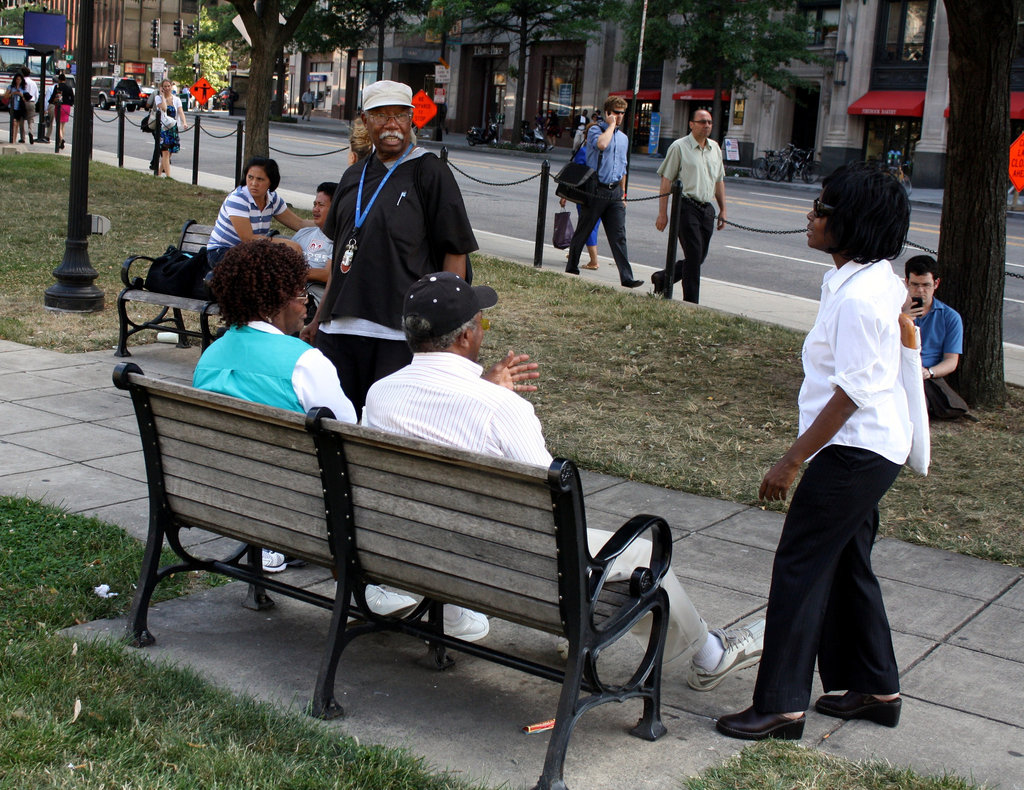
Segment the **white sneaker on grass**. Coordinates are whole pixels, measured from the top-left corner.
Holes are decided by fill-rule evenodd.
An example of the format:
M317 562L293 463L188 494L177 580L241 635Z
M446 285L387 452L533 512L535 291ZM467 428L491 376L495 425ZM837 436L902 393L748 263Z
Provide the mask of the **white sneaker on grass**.
M446 635L459 638L467 642L476 642L487 636L489 632L489 623L486 616L465 608L449 604L444 604L444 630Z
M281 553L264 548L262 551L262 567L264 572L273 573L278 573L286 570L287 564L285 556Z
M703 669L695 664L691 664L687 682L690 687L699 691L709 691L721 683L729 674L743 668L757 663L762 655L765 623L763 618L744 626L739 626L728 629L714 629L709 633L720 640L724 649L724 653L716 668L709 670Z

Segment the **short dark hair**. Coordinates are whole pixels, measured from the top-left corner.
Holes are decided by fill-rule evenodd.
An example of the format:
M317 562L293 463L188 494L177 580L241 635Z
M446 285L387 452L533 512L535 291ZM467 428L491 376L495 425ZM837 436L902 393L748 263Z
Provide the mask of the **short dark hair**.
M270 158L258 156L253 156L245 165L243 172L244 176L248 174L249 169L255 166L261 167L265 172L270 182L270 191L274 191L278 188L281 179L279 167L275 160Z
M441 335L433 335L434 329L430 321L417 314L403 316L403 329L409 346L413 353L424 353L443 352L453 345L461 334L475 325L476 316L459 326Z
M905 262L905 278L908 279L913 274L919 276L923 276L927 274L932 274L934 279L938 279L938 266L937 262L932 256L926 255L918 255L910 258Z
M323 193L329 195L332 199L338 187L338 182L328 182L326 181L319 184L316 189L316 194Z
M910 207L905 190L893 175L861 162L854 162L840 167L823 180L821 201L832 208L832 213L827 216L826 232L833 242L827 252L842 255L857 263L866 263L898 257L903 249L909 229Z
M284 244L274 244L268 239L256 239L231 247L214 269L210 287L219 304L222 319L228 326L241 326L255 320L265 320L279 312L305 285L308 271L308 266L302 253Z

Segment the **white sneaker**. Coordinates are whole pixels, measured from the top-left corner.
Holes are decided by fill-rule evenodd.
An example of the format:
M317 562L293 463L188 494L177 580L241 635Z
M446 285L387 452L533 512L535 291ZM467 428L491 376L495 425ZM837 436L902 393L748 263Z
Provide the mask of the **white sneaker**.
M273 573L277 573L286 570L287 565L285 556L281 553L264 548L262 551L262 566L264 572Z
M485 615L457 606L444 604L444 631L449 636L456 637L468 642L476 642L487 636L489 632L489 622Z
M759 662L762 653L765 622L763 618L746 626L727 629L714 629L709 633L720 640L724 648L724 654L716 667L711 670L705 670L694 664L691 665L687 680L688 686L699 691L708 691L714 688L733 672Z
M377 585L367 584L364 593L367 605L371 612L380 616L395 616L404 614L411 610L417 605L417 601L409 596L389 591Z

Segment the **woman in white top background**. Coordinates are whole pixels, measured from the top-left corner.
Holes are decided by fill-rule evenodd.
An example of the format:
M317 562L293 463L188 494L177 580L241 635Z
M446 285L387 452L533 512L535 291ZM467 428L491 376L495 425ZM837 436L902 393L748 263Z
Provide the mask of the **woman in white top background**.
M164 79L161 83L159 92L154 99L154 114L159 126L161 159L157 172L157 176L170 177L170 169L171 155L180 151L179 129L183 133L190 128L186 123L184 111L180 99L174 94L170 80Z
M901 347L899 317L907 291L888 260L901 254L909 227L910 206L900 184L886 173L857 164L840 167L823 182L822 191L808 216L808 246L830 255L835 266L824 275L818 316L804 343L802 357L805 376L799 395L799 438L764 477L760 489L761 500L784 500L804 461L810 460L791 502L776 552L767 609L763 652L750 709L719 717L716 729L731 737L752 740L765 738L800 739L810 698L816 658L823 689L846 693L821 695L814 706L819 713L842 719L863 719L895 728L900 716L899 676L880 587L871 567L870 555L879 524L879 501L895 480L910 451L912 434L907 398L900 379Z

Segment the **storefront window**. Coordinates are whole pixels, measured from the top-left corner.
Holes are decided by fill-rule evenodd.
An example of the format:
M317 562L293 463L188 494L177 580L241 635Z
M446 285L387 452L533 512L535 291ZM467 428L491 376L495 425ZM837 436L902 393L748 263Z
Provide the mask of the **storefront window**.
M865 151L865 160L886 162L888 151L898 150L906 172L910 173L916 145L920 138L921 130L921 120L914 118L871 118L867 123Z
M739 127L743 125L745 110L745 98L736 98L733 104L732 123L733 127Z
M544 56L543 61L543 76L540 111L547 117L553 111L563 127L572 118L578 109L577 96L581 86L582 70L582 57L575 55L569 56Z

